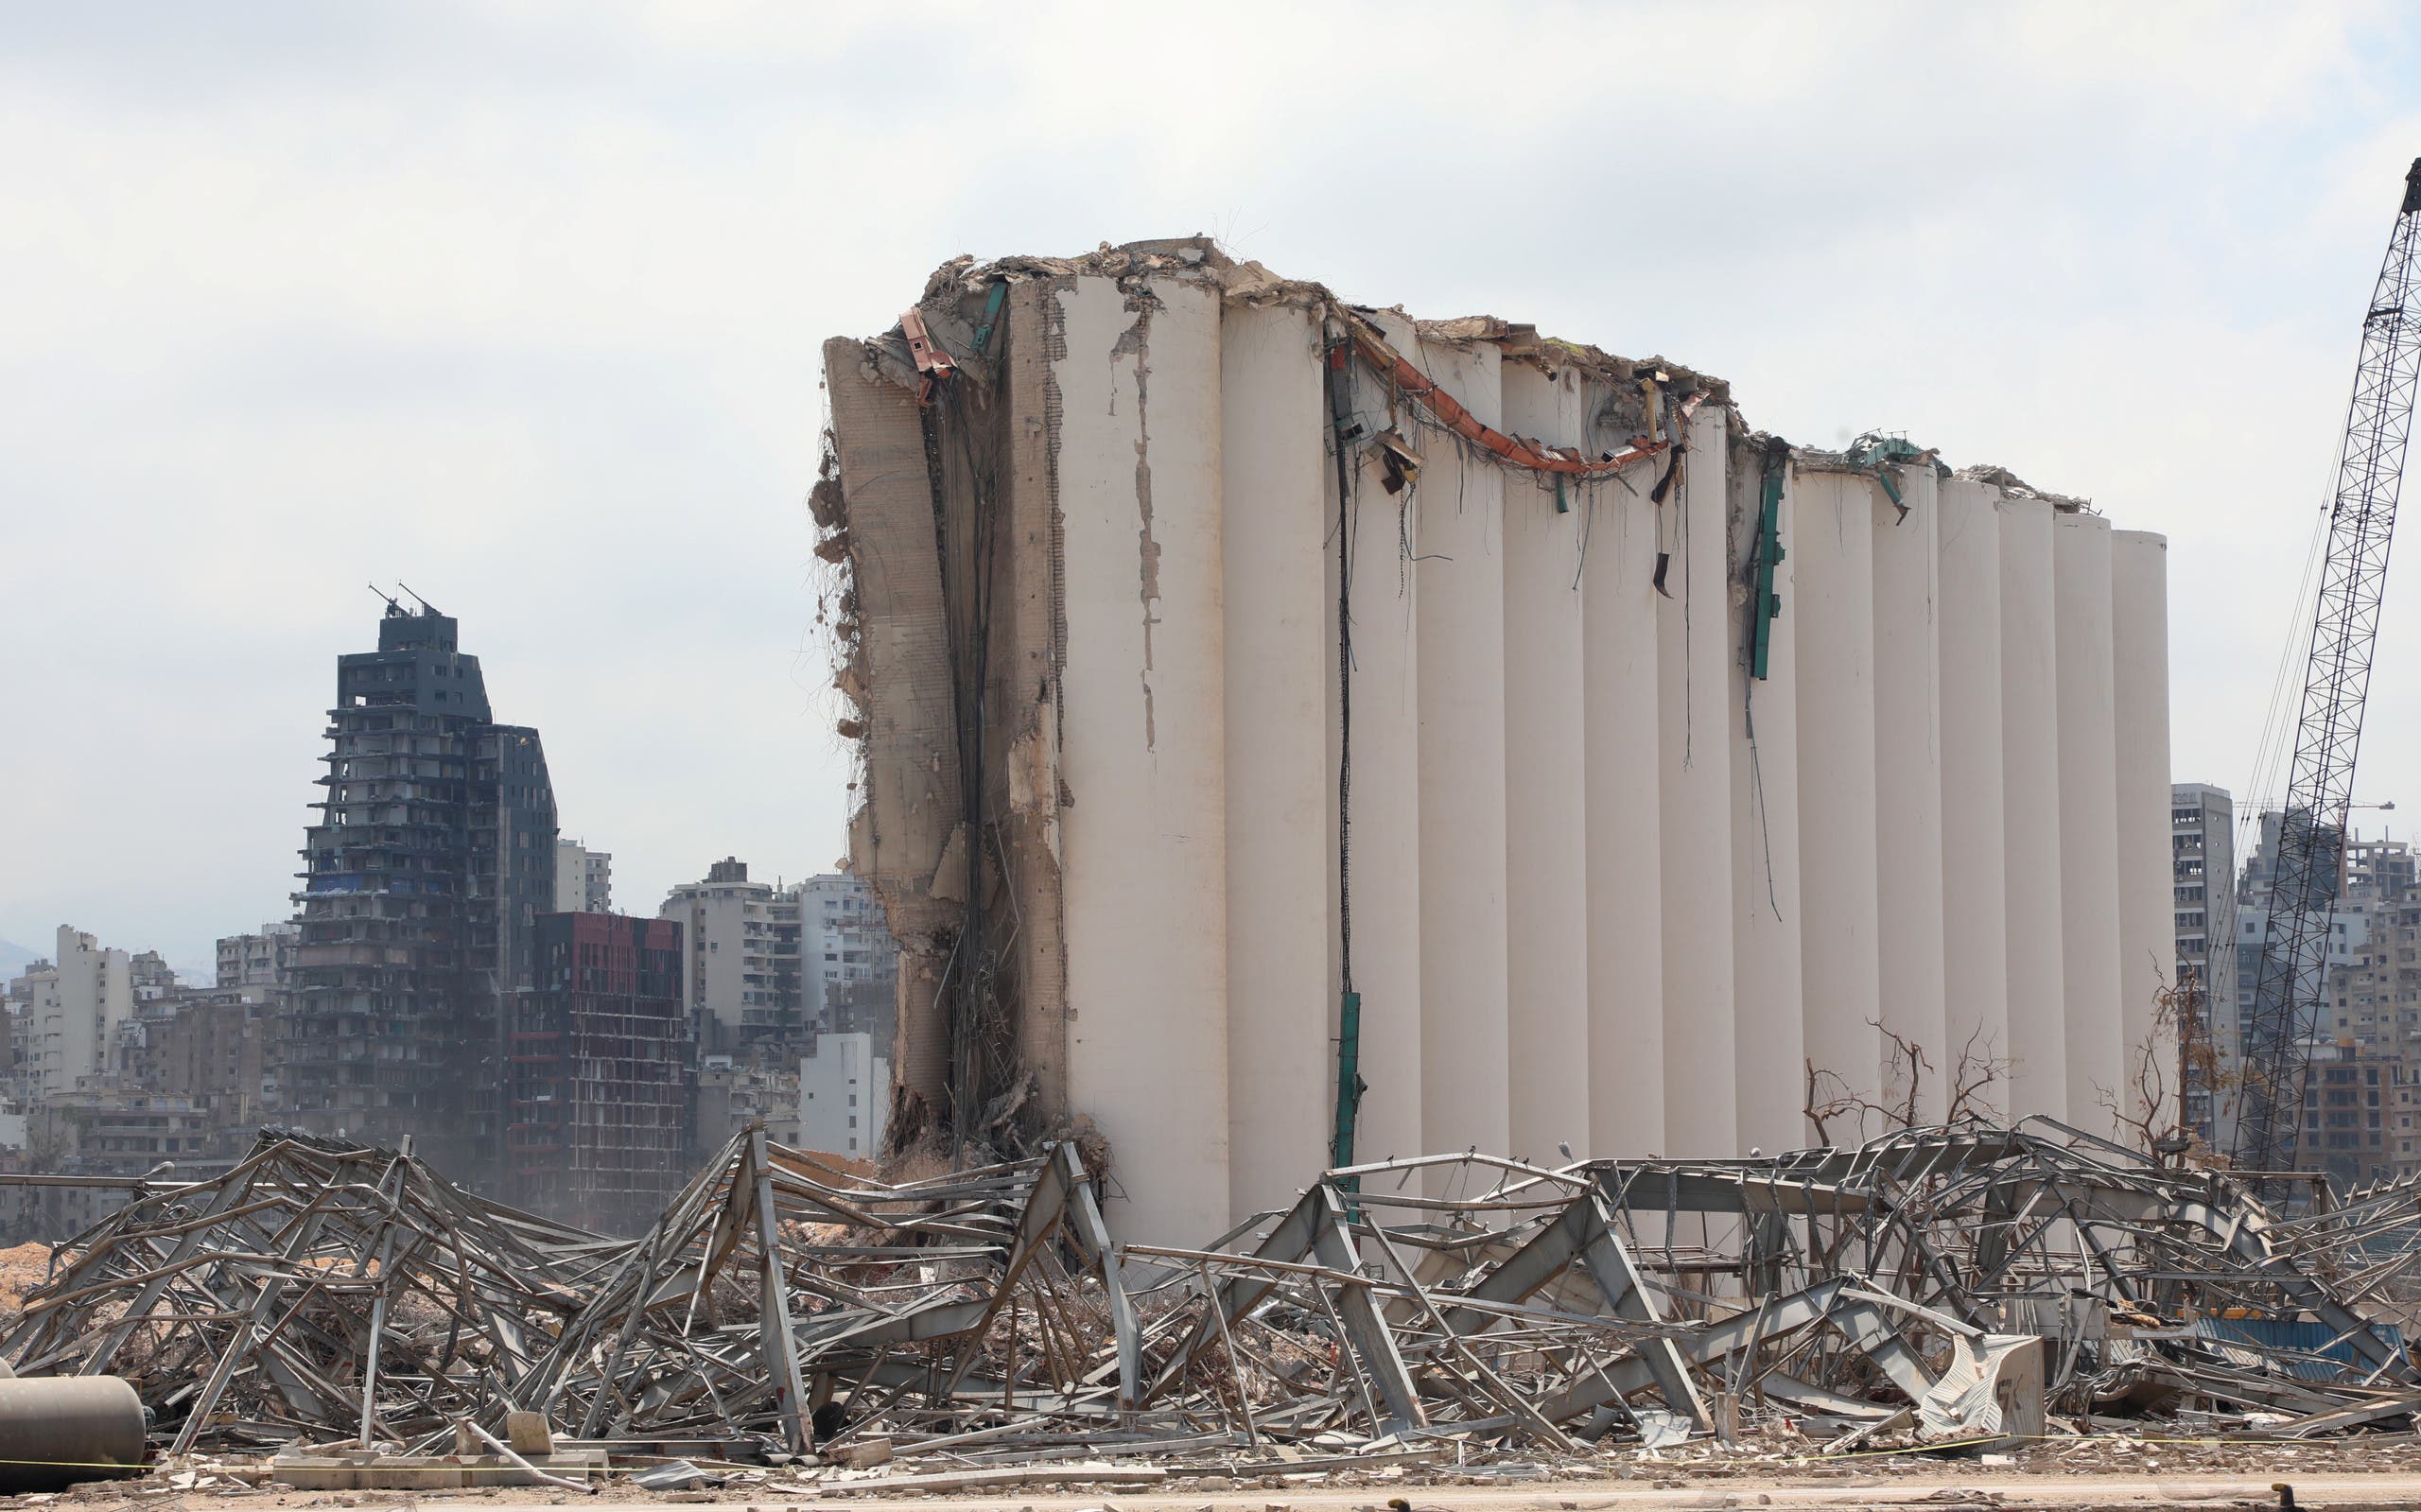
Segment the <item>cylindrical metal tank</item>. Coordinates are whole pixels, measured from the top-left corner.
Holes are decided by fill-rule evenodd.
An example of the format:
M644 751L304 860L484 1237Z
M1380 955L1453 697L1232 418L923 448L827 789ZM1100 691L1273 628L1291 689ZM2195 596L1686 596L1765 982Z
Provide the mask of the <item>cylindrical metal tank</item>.
M1738 1121L1733 1079L1722 1071L1735 1061L1735 995L1732 941L1730 668L1735 620L1731 598L1725 412L1708 406L1689 422L1689 451L1677 499L1667 498L1673 557L1666 578L1674 596L1658 601L1661 833L1664 1000L1665 1154L1680 1156L1736 1154Z
M1134 1178L1121 1183L1109 1205L1127 1233L1211 1235L1227 1227L1229 1197L1224 632L1220 486L1220 297L1193 284L1163 281L1149 304L1132 304L1113 281L1081 278L1060 293L1065 348L1052 367L1063 402L1057 480L1065 555L1067 649L1062 683L1071 738L1061 747L1061 773L1076 802L1063 811L1063 890L1068 954L1070 1104L1093 1117Z
M1972 1088L1966 1105L1944 1111L1994 1119L2007 1115L2009 1085L1999 1066L2009 1054L2009 964L2004 814L1999 530L1995 488L1976 480L1952 477L1940 484L1938 634L1941 699L1943 956L1946 989L1944 1058L1939 1070L1954 1099L1962 1084Z
M2115 530L2111 537L2119 879L2120 1008L2131 1115L2159 1134L2178 1117L2175 1028L2158 1024L2158 995L2173 977L2177 910L2182 907L2210 912L2209 887L2227 888L2230 878L2214 878L2205 883L2205 896L2191 903L2176 902L2170 812L2166 539L2153 533ZM2150 1086L2165 1105L2154 1107L2146 1093L2146 1068L2153 1073Z
M1945 1107L1942 1071L1948 1055L1945 1006L1942 756L1937 628L1940 519L1938 476L1930 461L1893 469L1906 513L1884 499L1873 519L1873 546L1877 930L1881 1023L1911 1048L1904 1052L1886 1035L1880 1074L1886 1106L1916 1126L1940 1122Z
M1804 1142L1804 1082L1797 681L1794 636L1795 503L1786 460L1780 469L1785 481L1778 505L1783 559L1774 569L1773 592L1780 601L1779 615L1770 623L1766 678L1752 677L1746 655L1733 657L1732 854L1738 1144L1774 1154ZM1764 455L1744 450L1734 453L1730 481L1740 578L1753 589L1757 530L1766 472ZM1747 635L1747 616L1734 612L1735 636Z
M1654 581L1659 513L1620 481L1589 483L1582 495L1586 534L1582 567L1584 633L1583 672L1589 1028L1590 1141L1586 1153L1601 1158L1664 1149L1663 897L1656 858L1661 855L1657 604ZM1594 388L1588 397L1593 412L1606 393Z
M1240 1212L1287 1205L1311 1171L1323 1167L1331 1128L1334 781L1328 741L1332 617L1324 479L1331 470L1321 424L1326 403L1318 332L1307 311L1288 305L1228 306L1219 334L1225 690L1230 1207Z
M2012 1119L2039 1114L2064 1120L2069 1117L2060 847L2060 755L2051 508L2044 499L2004 495L1996 505L2000 520L2002 724L2010 1102Z
M1419 653L1423 1134L1426 1150L1507 1150L1510 1142L1507 882L1506 637L1503 519L1504 471L1489 458L1470 455L1451 437L1433 430L1420 439L1424 461L1414 504ZM1485 425L1501 424L1500 352L1489 343L1421 342L1422 368Z
M1586 517L1571 489L1559 489L1552 478L1514 472L1504 479L1505 719L1506 722L1510 1155L1545 1163L1556 1163L1559 1144L1584 1151L1589 1141L1587 838L1573 810L1585 783L1582 666L1581 530ZM1510 433L1575 446L1583 440L1578 376L1569 365L1553 372L1514 360L1501 367L1505 426Z
M113 1375L68 1378L0 1379L0 1494L54 1492L78 1483L139 1473L147 1459L144 1408L131 1385Z
M1872 1025L1879 995L1872 537L1878 488L1869 478L1797 467L1792 487L1798 509L1792 548L1797 660L1804 1028L1806 1060L1818 1083L1813 1104L1879 1097L1880 1038ZM1832 1121L1827 1131L1834 1141L1855 1141L1861 1126L1854 1116Z
M2104 1135L2118 1133L2112 1107L2124 1107L2126 1049L2119 999L2120 967L2116 754L2109 521L2099 516L2063 511L2053 516L2059 728L2061 887L2069 1121Z

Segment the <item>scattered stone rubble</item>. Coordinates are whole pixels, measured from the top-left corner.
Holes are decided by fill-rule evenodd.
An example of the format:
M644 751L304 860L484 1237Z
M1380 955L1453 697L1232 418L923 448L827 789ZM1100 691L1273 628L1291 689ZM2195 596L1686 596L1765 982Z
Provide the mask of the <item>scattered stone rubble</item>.
M1327 1172L1295 1203L1197 1249L1111 1240L1075 1147L887 1184L744 1132L635 1241L588 1234L479 1199L408 1154L279 1134L218 1181L161 1185L61 1249L0 1345L20 1376L117 1374L150 1413L159 1463L138 1493L534 1486L591 1493L626 1471L651 1495L761 1487L768 1496L1175 1490L1835 1472L1909 1453L1957 1451L2016 1468L2125 1471L2421 1468L2421 1376L2402 1342L2421 1245L2421 1189L2400 1184L2339 1195L2298 1216L2271 1211L2220 1173L2178 1170L2056 1124L1905 1131L1858 1148L1727 1161L1612 1160L1551 1170L1473 1154Z

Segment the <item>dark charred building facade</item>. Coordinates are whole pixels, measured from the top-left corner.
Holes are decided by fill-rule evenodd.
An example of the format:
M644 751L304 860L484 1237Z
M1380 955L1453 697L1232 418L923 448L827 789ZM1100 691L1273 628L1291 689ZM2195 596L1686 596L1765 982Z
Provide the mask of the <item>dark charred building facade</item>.
M511 1033L507 1152L514 1203L566 1221L611 1232L636 1232L652 1222L688 1173L688 1026L682 993L682 928L671 920L582 912L546 914L535 927L538 985L514 997Z
M503 1173L512 995L535 985L537 916L552 906L557 823L553 794L538 732L494 721L478 658L459 652L457 621L424 605L415 613L390 601L375 652L341 655L317 821L305 833L294 999L281 1021L272 1054L271 1116L316 1131L391 1144L411 1135L417 1152L471 1185L492 1188Z

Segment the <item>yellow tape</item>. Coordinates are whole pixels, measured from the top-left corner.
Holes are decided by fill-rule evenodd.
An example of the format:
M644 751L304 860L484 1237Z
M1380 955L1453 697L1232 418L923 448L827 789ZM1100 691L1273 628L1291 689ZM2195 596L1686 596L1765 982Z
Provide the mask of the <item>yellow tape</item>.
M1898 1448L1786 1456L1778 1463L1807 1464L1864 1458L1915 1455L1998 1444L2037 1443L2066 1444L2121 1443L2180 1447L2245 1446L2286 1446L2315 1447L2328 1441L2303 1438L2229 1437L2154 1438L2121 1435L1995 1434L1968 1440L1948 1440ZM373 1459L357 1464L324 1455L335 1463L307 1467L312 1470L374 1469L387 1474L409 1472L459 1474L464 1471L517 1471L521 1469L494 1455L480 1456L495 1464L435 1466L397 1466ZM142 1464L0 1458L0 1465L43 1468L153 1470L164 1467ZM691 1461L703 1468L755 1469L731 1462ZM245 1467L243 1471L197 1469L195 1473L229 1475L251 1472L256 1467ZM572 1465L560 1468L573 1471L600 1469L596 1465ZM275 1468L266 1464L256 1468L266 1472Z

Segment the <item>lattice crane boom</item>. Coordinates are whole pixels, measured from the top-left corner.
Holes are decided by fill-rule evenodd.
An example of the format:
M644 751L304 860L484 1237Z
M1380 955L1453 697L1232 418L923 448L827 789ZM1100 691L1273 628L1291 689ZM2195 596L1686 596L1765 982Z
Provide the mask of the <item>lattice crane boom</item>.
M2269 928L2240 1042L2242 1078L2232 1162L2240 1170L2269 1173L2291 1168L2302 1127L2311 1044L2325 1017L2327 945L2343 871L2346 824L2400 484L2421 369L2421 158L2406 175L2401 205L2364 322L2357 376L2341 449L2269 912Z

